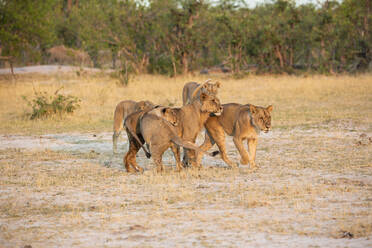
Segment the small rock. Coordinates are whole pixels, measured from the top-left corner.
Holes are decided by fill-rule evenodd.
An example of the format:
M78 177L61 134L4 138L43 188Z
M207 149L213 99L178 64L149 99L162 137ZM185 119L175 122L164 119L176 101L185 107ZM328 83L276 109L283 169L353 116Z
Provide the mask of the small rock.
M128 230L130 231L143 230L146 228L141 225L137 224L136 225L130 226Z
M363 133L358 137L363 138L367 137L368 136L364 133Z
M200 189L210 188L208 186L204 185L199 185L195 188Z
M350 239L354 237L355 236L351 233L346 231L342 231L341 238L349 238Z

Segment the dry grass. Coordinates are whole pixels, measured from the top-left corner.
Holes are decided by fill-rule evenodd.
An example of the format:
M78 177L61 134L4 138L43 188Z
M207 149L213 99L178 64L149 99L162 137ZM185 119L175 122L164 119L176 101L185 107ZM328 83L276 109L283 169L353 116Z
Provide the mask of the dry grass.
M85 131L111 131L113 112L116 105L119 101L126 99L140 100L147 99L159 104L180 106L182 102L181 94L184 83L190 81L205 81L206 77L197 76L170 78L158 76L143 75L136 78L126 87L118 86L117 80L103 74L77 76L73 74L62 74L51 76L29 75L19 75L15 81L5 77L0 78L0 133L39 133L43 130L64 132L74 130ZM372 89L372 75L362 75L360 76L337 76L329 77L323 76L303 77L281 76L253 76L245 79L237 80L226 78L213 78L222 82L222 87L219 95L222 102L253 103L257 105L264 105L273 104L275 109L273 118L275 127L288 127L300 125L317 124L329 121L343 119L353 120L365 124L370 124L370 112ZM63 122L59 120L39 121L27 121L24 114L31 111L21 96L32 97L34 90L52 93L63 86L61 93L74 95L82 99L81 109L74 116L67 116Z
M273 122L274 130L268 134L262 134L258 144L257 162L260 168L254 171L244 166L236 170L228 170L220 160L206 160L201 171L187 170L177 173L169 166L162 176L149 169L143 175L129 175L121 169L121 156L113 157L105 147L111 147L110 137L104 139L97 136L99 142L95 151L72 150L75 141L63 146L64 150L55 150L45 145L47 149L3 148L0 153L0 247L52 247L238 247L256 246L273 247L367 247L372 237L372 166L371 137L372 75L355 76L313 77L252 77L240 80L218 79L224 84L219 94L222 102L253 103L259 105L274 104ZM190 80L203 81L205 77L185 77L173 79L143 75L126 87L118 87L113 79L105 75L85 76L68 75L32 76L19 76L15 82L3 78L0 82L0 132L4 142L16 139L15 132L31 139L47 139L41 134L83 132L79 137L88 145L92 141L83 138L85 133L111 131L112 113L116 103L123 99L149 99L156 103L180 105L182 85ZM52 92L63 85L65 93L75 95L82 99L82 108L74 115L61 120L28 121L23 117L28 108L21 98L22 95L32 96L33 87ZM239 158L232 141L227 139L228 154L236 162ZM138 160L147 169L153 164L141 153ZM175 164L168 153L166 164ZM56 143L62 142L58 135Z

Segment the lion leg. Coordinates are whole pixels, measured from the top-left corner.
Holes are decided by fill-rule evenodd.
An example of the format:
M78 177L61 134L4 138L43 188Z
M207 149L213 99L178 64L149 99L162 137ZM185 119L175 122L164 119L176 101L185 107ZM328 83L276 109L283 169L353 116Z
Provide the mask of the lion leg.
M213 143L212 144L216 143L219 149L221 156L222 160L228 165L231 167L237 167L237 165L228 158L227 155L225 143L225 132L223 128L219 123L217 119L218 118L210 118L205 125L208 133L210 137L209 137Z
M164 170L164 166L162 162L162 156L163 154L167 148L168 147L162 147L162 146L150 144L150 149L152 153L152 157L157 169L158 174L159 173L162 173Z
M255 162L256 151L257 143L258 143L257 139L248 139L247 141L249 153L250 154L249 158L249 162L252 168L258 167Z
M130 138L129 141L129 147L128 151L125 155L123 161L127 172L143 172L143 168L139 167L136 161L136 155L141 147L133 138Z
M208 151L215 143L212 137L210 137L210 135L207 130L205 133L205 138L203 144L200 146L201 150L206 151ZM201 165L201 161L204 153L202 152L197 152L196 159L196 165L200 167Z
M124 114L124 110L123 112L122 106L118 105L115 109L114 116L113 131L114 129L113 138L113 153L116 154L117 152L117 144L118 138L123 128Z
M184 168L185 166L185 168L189 166L190 164L189 158L188 155L188 149L184 148L183 149L183 156L182 163Z
M242 142L243 140L242 138L234 136L233 139L234 143L240 154L241 158L240 162L245 165L249 163L249 155L247 151L245 150Z
M116 154L117 152L117 144L118 138L121 132L120 130L118 131L115 130L113 134L113 139L112 137L113 145L113 153Z
M130 161L130 155L128 151L124 156L123 159L123 163L127 172L129 173L133 173L135 172L131 166Z
M135 145L133 149L131 150L131 154L129 162L133 169L137 172L141 172L141 173L143 172L143 168L139 166L138 165L136 160L136 156L138 152L141 148L140 144L135 141L134 140Z
M236 163L233 162L228 158L225 143L225 135L224 131L221 126L220 130L216 130L216 134L213 137L220 151L222 160L229 166L234 168L238 167Z
M199 168L201 167L199 163L198 165L196 162L196 155L195 150L191 150L187 149L186 152L187 157L189 165L190 164L191 164L192 168Z
M171 147L171 149L174 155L176 161L176 165L177 171L181 171L183 167L181 164L180 155L180 147L174 144L172 144Z

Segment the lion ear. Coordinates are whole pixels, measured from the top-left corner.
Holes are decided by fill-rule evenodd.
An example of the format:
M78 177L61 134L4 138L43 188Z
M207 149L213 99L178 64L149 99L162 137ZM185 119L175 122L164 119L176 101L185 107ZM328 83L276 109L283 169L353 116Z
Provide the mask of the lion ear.
M273 108L272 104L271 106L270 104L266 109L268 110L266 111L272 112Z
M249 105L249 109L252 114L255 114L256 112L256 107L253 105Z
M217 87L218 88L220 88L221 84L218 80L215 84Z

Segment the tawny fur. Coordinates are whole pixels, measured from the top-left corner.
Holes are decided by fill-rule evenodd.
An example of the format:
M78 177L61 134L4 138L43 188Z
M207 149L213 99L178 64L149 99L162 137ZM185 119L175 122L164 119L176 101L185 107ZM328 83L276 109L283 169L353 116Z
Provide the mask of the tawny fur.
M271 127L271 113L273 109L271 105L266 108L252 105L249 104L245 105L235 103L223 104L223 113L219 116L213 116L209 117L205 124L206 131L205 140L201 147L205 152L212 147L215 142L218 146L221 157L229 166L234 167L238 166L228 158L225 145L225 133L230 136L233 136L233 141L241 156L240 164L247 164L249 163L252 168L257 167L255 162L257 142L258 142L258 135L260 131L268 132ZM243 141L247 139L248 153L244 148ZM197 164L200 164L202 154L199 152L197 159Z
M126 100L118 103L115 109L114 113L113 134L113 153L117 153L117 141L120 134L123 129L124 120L125 120L128 115L134 112L144 110L148 110L152 108L153 108L154 104L149 101L141 101L137 102L130 100Z
M190 82L185 84L183 88L182 96L183 100L183 106L184 106L190 103L195 99L199 98L201 93L205 93L216 96L220 87L220 83L218 82L214 83L210 83L208 79L204 84L200 84L195 82ZM196 94L194 94L195 92L200 87L200 91L199 89Z
M146 114L141 118L140 123L140 130L141 134L145 141L149 146L152 156L158 172L164 171L164 167L162 161L162 156L165 151L169 148L171 148L175 156L178 156L176 150L181 146L185 148L195 150L201 152L198 146L193 143L184 140L177 135L175 128L171 126L168 122L163 119L151 114ZM178 163L177 168L179 171L181 168L180 163Z
M159 124L161 122L152 118L148 118L146 126L146 134L147 140L145 141L149 144L153 159L157 166L158 171L162 171L163 167L161 160L162 155L167 148L171 148L175 157L178 171L182 168L180 158L179 145L170 142L169 132L173 132L177 135L182 138L183 141L191 143L195 143L196 137L203 127L205 122L211 113L220 113L222 110L218 97L208 95L204 93L202 93L199 101L195 101L191 104L178 108L173 109L176 113L178 124L177 126L173 127L171 131L168 130L167 125ZM124 163L131 163L136 165L135 156L140 148L140 146L136 140L132 140L128 153L124 159ZM127 117L127 123L131 122L134 127L136 125L137 135L143 137L144 128L141 129L144 118L140 118L140 114L134 114ZM185 149L191 158L195 157L191 150ZM161 138L165 135L165 139Z
M124 124L128 137L129 148L123 159L124 166L128 172L141 172L144 170L140 167L139 167L136 161L136 155L137 153L144 143L144 140L142 136L139 131L139 120L146 114L155 115L167 121L174 126L178 125L177 117L172 109L167 107L158 106L150 110L142 111L138 111L131 114L125 120ZM148 151L145 150L146 156L150 157L149 156Z

